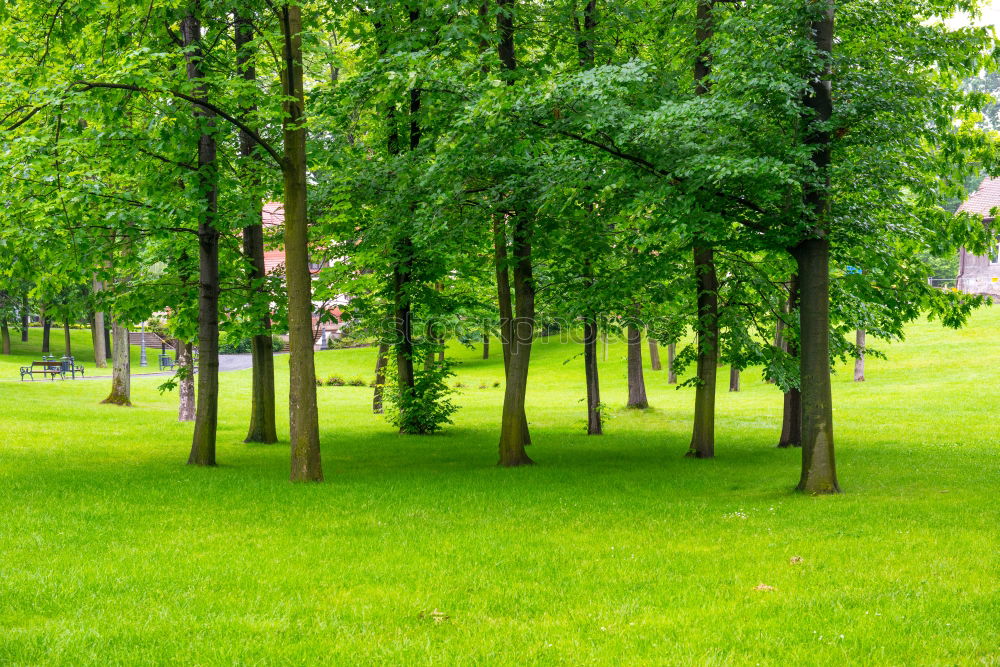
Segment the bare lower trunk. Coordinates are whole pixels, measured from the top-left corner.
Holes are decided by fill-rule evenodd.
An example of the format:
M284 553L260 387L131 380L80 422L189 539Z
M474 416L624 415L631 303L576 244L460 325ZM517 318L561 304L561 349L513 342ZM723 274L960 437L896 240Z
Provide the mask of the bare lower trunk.
M285 158L283 171L284 183L286 273L290 354L289 362L290 378L289 403L290 427L290 480L295 481L323 481L320 447L312 325L312 300L308 237L306 140L303 72L301 7L292 3L280 6L280 20L284 44L282 80L286 97L283 129Z
M29 304L28 296L26 294L22 297L21 310L21 342L28 342L29 328L30 321Z
M11 354L11 342L8 321L5 316L0 322L0 337L2 337L2 354L7 355Z
M270 334L261 334L252 337L252 390L251 409L248 433L244 442L269 444L277 442L276 423L274 364L273 342ZM270 326L270 317L264 316L268 326Z
M651 370L656 371L660 371L662 367L659 353L658 344L656 340L648 336L648 331L647 333L648 347L650 356Z
M485 360L489 359L490 347L490 340L489 333L487 330L483 335L482 358Z
M94 354L95 367L100 368L107 368L107 363L106 352L103 341L105 325L105 319L103 311L98 310L94 312L92 324L92 338ZM103 288L103 284L95 277L92 282L92 289L94 294L99 293Z
M696 247L694 251L694 262L698 291L698 332L697 381L693 430L688 456L699 458L710 458L714 456L714 424L718 347L718 285L712 248Z
M112 334L110 326L109 326L106 317L105 323L105 327L103 333L104 344L105 348L105 352L106 358L112 358L112 346L111 342Z
M393 290L394 306L395 350L397 373L397 388L400 398L405 397L413 391L415 377L413 360L414 350L410 293L410 281L412 262L412 244L407 237L397 242L397 255L393 268ZM399 400L397 407L400 411L405 410L405 401ZM405 424L407 419L401 418L400 423Z
M674 361L676 353L676 343L668 343L668 360L667 364L668 376L668 384L677 384L677 379L676 372L674 366Z
M70 324L69 320L64 320L64 355L67 357L72 357L71 331Z
M588 435L599 435L603 433L600 405L600 393L597 354L597 346L598 330L596 318L588 318L584 325L584 360L587 395Z
M800 285L800 317L801 321L800 348L803 462L799 490L815 493L839 493L835 467L833 433L829 346L829 242L824 239L810 239L800 243L795 249Z
M511 327L512 337L509 343L509 361L502 415L498 466L511 467L533 464L525 450L528 440L525 404L530 355L533 339L535 307L534 302L534 285L531 262L531 223L523 216L515 216L513 240L514 256L514 285L516 305L516 316Z
M856 345L858 349L858 354L855 360L854 373L854 382L865 382L865 356L866 332L863 328L856 331Z
M185 343L178 340L174 342L177 352L177 364L179 368L180 377L178 389L179 402L178 413L178 421L185 422L195 421L195 395L193 345L189 342Z
M627 340L628 398L627 407L641 409L649 408L645 389L642 362L641 331L634 325L630 324L627 328Z
M801 394L798 388L793 387L784 393L783 408L782 429L778 444L778 448L801 447L802 419ZM788 283L789 294L784 311L794 317L798 314L799 289L797 276L793 275ZM798 347L796 343L783 335L780 343L792 358L798 358Z
M46 355L50 355L50 343L51 319L43 314L43 318L42 345L41 354Z
M386 369L388 362L389 345L386 342L379 345L375 369L375 385L373 395L372 409L374 414L383 414L384 410L383 403L384 387L386 379Z
M112 333L114 341L112 352L112 382L111 393L102 403L124 406L131 406L130 393L130 350L128 330L112 316Z
M729 392L740 392L740 370L733 365L730 370Z
M508 262L506 223L500 216L496 216L493 223L496 283L498 295L498 306L500 321L500 338L504 362L505 376L509 371L510 365L511 343L515 334L513 328L514 317L511 296ZM529 445L531 441L526 416L523 416L522 432L525 444Z

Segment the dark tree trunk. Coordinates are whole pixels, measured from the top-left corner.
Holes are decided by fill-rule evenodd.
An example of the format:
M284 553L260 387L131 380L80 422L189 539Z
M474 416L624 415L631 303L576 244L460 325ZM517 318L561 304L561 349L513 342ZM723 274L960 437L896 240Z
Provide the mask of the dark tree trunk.
M483 337L482 358L485 360L489 359L489 355L490 349L489 347L490 343L490 336L489 331L484 331Z
M273 347L270 314L264 311L260 319L261 333L252 337L252 394L249 426L245 443L277 443ZM250 264L249 278L251 290L257 289L256 284L265 276L264 249L261 202L255 193L250 204L254 222L243 228L243 251ZM253 27L250 19L236 12L235 17L235 41L237 52L237 71L249 85L256 86L256 73L253 63ZM259 161L259 153L255 153L256 143L248 132L241 130L239 136L241 158ZM256 109L251 106L243 110L247 116ZM249 179L255 184L257 178L250 174Z
M112 382L111 393L102 403L124 406L131 406L130 395L130 354L129 333L126 327L118 322L116 318L112 317L112 330L114 341L112 360Z
M688 456L699 458L710 458L714 456L714 425L718 348L718 286L712 248L695 247L694 252L694 262L698 291L698 296L697 379L693 432Z
M642 362L641 331L633 324L629 324L627 328L627 340L628 398L627 407L631 408L644 409L649 407L645 389Z
M533 340L535 307L534 302L534 285L531 261L531 223L523 215L515 215L513 239L514 271L513 270L516 314L511 327L512 337L509 343L510 357L505 388L499 449L499 466L510 467L533 464L525 450L528 435L526 426L525 403L530 354Z
M659 371L662 369L657 341L649 336L647 331L647 336L650 358L651 370L655 371Z
M21 311L20 315L21 317L21 342L28 342L29 328L30 323L29 302L28 297L25 293L22 298Z
M7 317L3 317L0 321L0 336L2 336L2 354L7 355L11 355L11 340Z
M797 447L801 446L802 417L801 396L799 389L794 387L784 393L782 429L778 444L778 448ZM788 283L789 294L784 311L792 317L796 317L798 313L799 289L797 276L793 275ZM798 347L795 341L789 339L782 335L780 343L791 357L798 358Z
M596 318L590 317L584 322L584 356L587 398L588 426L588 435L599 435L603 433L600 405L600 398L597 351L598 328Z
M198 186L202 200L197 233L199 249L198 334L199 351L195 424L188 464L210 466L216 465L216 438L218 407L218 353L219 239L220 235L216 226L218 175L216 163L217 146L214 136L214 113L195 103L192 113L202 130L198 140ZM187 79L194 84L194 97L204 100L206 93L201 67L204 55L201 45L201 22L196 16L200 9L200 0L193 0L189 6L189 13L181 20L181 32L186 51Z
M676 343L668 343L668 359L667 363L668 377L668 384L677 384L677 378L674 366L674 361L676 353Z
M105 325L103 333L106 359L112 358L112 329L107 320L109 318L105 318Z
M180 372L180 377L178 389L179 400L178 415L178 421L185 422L191 422L195 420L195 395L193 345L175 339L175 347L177 354L177 362Z
M94 312L92 323L92 338L95 363L95 367L100 368L107 368L107 358L104 343L105 320L104 313L98 310ZM102 287L102 283L95 278L93 281L93 291L95 294L101 291Z
M739 392L741 387L740 386L740 369L734 366L731 366L730 371L729 392Z
M64 321L64 353L66 357L72 356L71 330L70 326L70 322L68 319Z
M858 352L855 362L854 371L854 382L865 382L865 356L866 332L863 328L856 331L856 345Z
M383 414L384 410L383 403L384 387L386 379L386 369L388 362L389 345L386 343L380 343L378 350L375 371L375 387L374 387L372 408L374 414Z
M410 286L411 269L413 261L412 252L412 243L407 236L396 242L397 256L393 265L393 291L394 307L395 347L397 370L398 391L400 396L405 396L414 390L414 368L413 361L414 351ZM404 409L404 405L398 405L400 410Z
M309 266L307 205L307 166L303 70L301 7L293 4L284 4L279 12L284 45L282 82L286 99L283 127L284 149L284 188L286 272L290 353L290 386L289 401L291 462L289 478L293 481L323 481L320 449L312 325L312 296Z
M50 344L51 322L51 318L45 315L43 309L42 314L43 329L42 334L42 344L41 355L50 355Z
M495 269L498 298L498 306L500 321L500 339L504 363L505 377L509 372L510 365L511 343L514 336L513 326L514 318L509 277L506 223L500 215L494 217L493 226L494 239ZM530 444L530 434L525 413L523 421L522 430L526 445Z
M807 138L807 143L813 151L812 159L822 182L807 186L805 194L806 205L813 215L812 237L805 238L793 250L797 265L800 288L800 351L802 418L802 469L798 490L813 493L836 493L840 491L835 471L829 344L829 259L830 187L831 135L826 124L832 116L833 102L829 58L823 58L821 71L812 79L806 104L816 116ZM812 24L812 33L818 51L822 54L831 54L834 40L834 3L829 0L823 17Z

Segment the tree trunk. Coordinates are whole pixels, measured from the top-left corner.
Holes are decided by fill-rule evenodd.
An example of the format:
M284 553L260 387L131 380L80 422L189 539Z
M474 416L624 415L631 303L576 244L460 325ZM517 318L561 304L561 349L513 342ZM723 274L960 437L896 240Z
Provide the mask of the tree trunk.
M128 329L112 315L112 332L114 340L112 360L112 382L111 393L102 403L124 406L131 406L130 395L130 349Z
M3 317L0 321L0 337L2 337L2 354L7 355L11 355L11 341L7 317Z
M44 311L43 309L42 314L43 329L42 334L42 344L41 355L50 355L50 342L51 322L51 318L45 315Z
M597 348L598 328L596 318L588 317L584 324L584 359L587 395L588 435L599 435L603 433L601 412L597 354Z
M699 458L710 458L714 456L714 423L717 368L718 316L718 287L713 248L694 247L694 263L698 292L697 300L699 321L697 347L697 381L693 430L688 456Z
M270 315L265 311L260 318L261 333L252 337L252 391L251 410L248 431L244 443L277 443L276 421L274 365ZM253 223L243 227L243 252L250 265L249 278L251 290L258 289L254 286L265 276L264 249L261 199L254 193L250 205L253 215ZM256 86L256 72L253 63L253 27L249 18L240 15L238 11L234 14L235 32L235 43L237 51L237 72L250 86ZM241 130L239 134L240 157L259 163L259 154L255 152L256 143L248 132ZM255 107L249 106L242 111L248 115L255 111ZM257 179L251 174L249 178L254 186Z
M655 371L659 371L662 369L658 347L658 344L656 340L648 336L648 331L647 333L647 337L651 366L651 370Z
M216 226L218 185L216 158L217 149L214 134L214 113L194 103L193 114L201 130L198 141L198 192L202 198L197 233L199 249L198 346L199 350L195 423L188 465L214 466L216 462L216 439L218 408L218 353L219 239L220 235ZM184 42L188 81L194 83L193 96L203 100L207 94L201 67L204 55L201 45L201 24L196 15L200 7L200 0L193 0L189 6L189 13L181 20L181 33Z
M112 358L112 332L107 320L109 319L105 317L105 325L103 334L106 358Z
M323 481L321 461L313 343L311 285L309 265L307 206L307 168L303 69L301 7L285 3L281 8L281 25L284 43L282 80L286 97L283 130L285 159L284 170L286 280L287 284L290 355L290 429L291 453L290 480L295 481Z
M856 345L858 352L855 362L854 371L854 382L865 382L865 356L866 332L863 328L856 331Z
M414 366L413 361L414 351L410 286L413 260L412 253L412 242L407 236L396 242L397 253L393 266L393 289L396 362L397 366L397 384L400 397L405 397L414 390ZM402 403L396 407L400 410L406 409Z
M516 317L511 326L512 337L508 344L510 361L508 366L502 415L498 465L505 467L528 465L533 463L525 451L528 436L525 411L525 403L530 354L533 340L535 307L534 302L534 286L531 262L531 224L525 217L515 215L513 240L514 260L514 282Z
M698 332L697 381L694 419L691 442L687 456L698 458L714 458L714 426L716 383L718 356L718 287L713 248L700 246L696 238L693 250L695 276L697 284ZM694 64L695 93L700 96L708 94L711 65L711 55L708 44L714 33L712 11L714 7L714 0L698 0L696 11L696 42L698 49Z
M515 334L513 328L514 317L509 278L506 221L500 216L495 216L493 222L495 271L498 297L498 307L500 319L500 339L504 363L505 379L509 371L510 365L511 343ZM525 413L522 426L523 437L527 446L531 443L530 434Z
M374 414L383 414L384 410L383 403L384 387L386 379L386 369L388 362L389 345L386 343L380 343L378 350L375 371L375 387L374 387L372 408Z
M490 335L488 330L484 332L483 337L482 358L485 360L489 359L489 355Z
M802 417L801 394L798 388L793 387L784 393L782 429L778 444L778 448L801 447ZM789 294L784 311L794 317L798 314L799 289L797 276L793 275L788 283ZM787 339L782 332L781 344L792 358L798 357L798 348L795 341Z
M71 357L72 353L71 334L70 322L68 319L64 321L64 353L66 357Z
M677 378L674 366L674 362L676 351L676 343L668 343L668 360L667 364L668 376L668 384L677 384Z
M29 302L27 294L22 296L21 313L21 342L28 342L30 319L29 306Z
M178 392L179 398L178 421L185 422L195 421L195 396L193 346L190 342L183 342L175 339L175 348L177 352L177 363L180 373Z
M107 368L107 358L103 338L105 327L105 319L103 311L94 311L92 335L95 365L96 368ZM93 283L93 291L95 294L101 291L102 287L101 282L94 278Z
M832 115L833 103L829 58L822 58L822 71L811 80L806 105L815 115L807 137L807 144L812 150L812 160L821 179L819 184L807 184L805 191L805 204L814 215L812 235L799 242L792 252L797 264L800 287L800 351L802 418L802 469L798 490L813 493L836 493L840 491L836 475L834 450L829 345L829 232L831 202L829 169L831 160L831 135L827 124ZM812 24L812 34L820 54L831 54L834 40L834 3L827 0L824 16Z
M645 389L642 362L641 331L633 324L629 324L627 328L627 341L628 397L627 408L645 409L649 407Z
M740 369L732 365L730 369L730 373L729 392L739 392L741 387L740 386Z

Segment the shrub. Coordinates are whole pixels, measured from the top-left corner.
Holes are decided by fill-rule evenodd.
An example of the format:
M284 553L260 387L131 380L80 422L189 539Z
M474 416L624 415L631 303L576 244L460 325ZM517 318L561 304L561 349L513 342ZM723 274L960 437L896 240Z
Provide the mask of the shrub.
M492 388L498 388L502 385L501 384L499 381L495 381L492 386L494 387Z
M322 385L324 384L322 380L322 379L317 376L315 379L316 385L318 387L324 386Z
M252 338L244 338L242 339L226 336L224 340L220 342L219 349L219 354L245 354L251 352L252 346Z
M285 351L285 342L281 337L277 336L271 336L273 351L276 352L281 352Z
M369 383L365 379L360 377L355 378L347 382L348 386L359 387L363 387L368 386Z
M346 382L341 376L337 375L332 375L327 378L325 382L326 386L345 386Z
M449 398L450 391L447 382L452 375L449 362L435 364L431 369L417 371L413 388L401 393L396 383L387 384L389 400L395 408L387 412L387 417L402 433L413 434L431 434L440 429L443 425L452 423L450 416L458 409Z

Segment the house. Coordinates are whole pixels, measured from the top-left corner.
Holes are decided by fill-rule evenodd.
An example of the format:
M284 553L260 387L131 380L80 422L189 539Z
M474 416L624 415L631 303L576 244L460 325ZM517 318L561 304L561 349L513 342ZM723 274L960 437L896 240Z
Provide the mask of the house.
M959 255L959 266L956 287L961 292L991 296L996 302L1000 302L1000 239L995 239L990 253L979 256L971 254L962 248ZM959 211L982 215L985 223L993 226L995 217L992 209L1000 210L1000 178L987 178L973 194L960 206Z
M313 301L313 323L314 339L318 350L327 348L342 335L341 307L347 303L347 297L341 296L331 302ZM271 202L264 205L262 213L262 223L265 229L265 238L279 234L284 222L283 204L276 202ZM265 242L265 251L264 255L265 273L284 272L285 256L284 249ZM310 271L313 276L330 263L328 261L310 262ZM333 321L322 321L324 313L329 316L325 319Z

